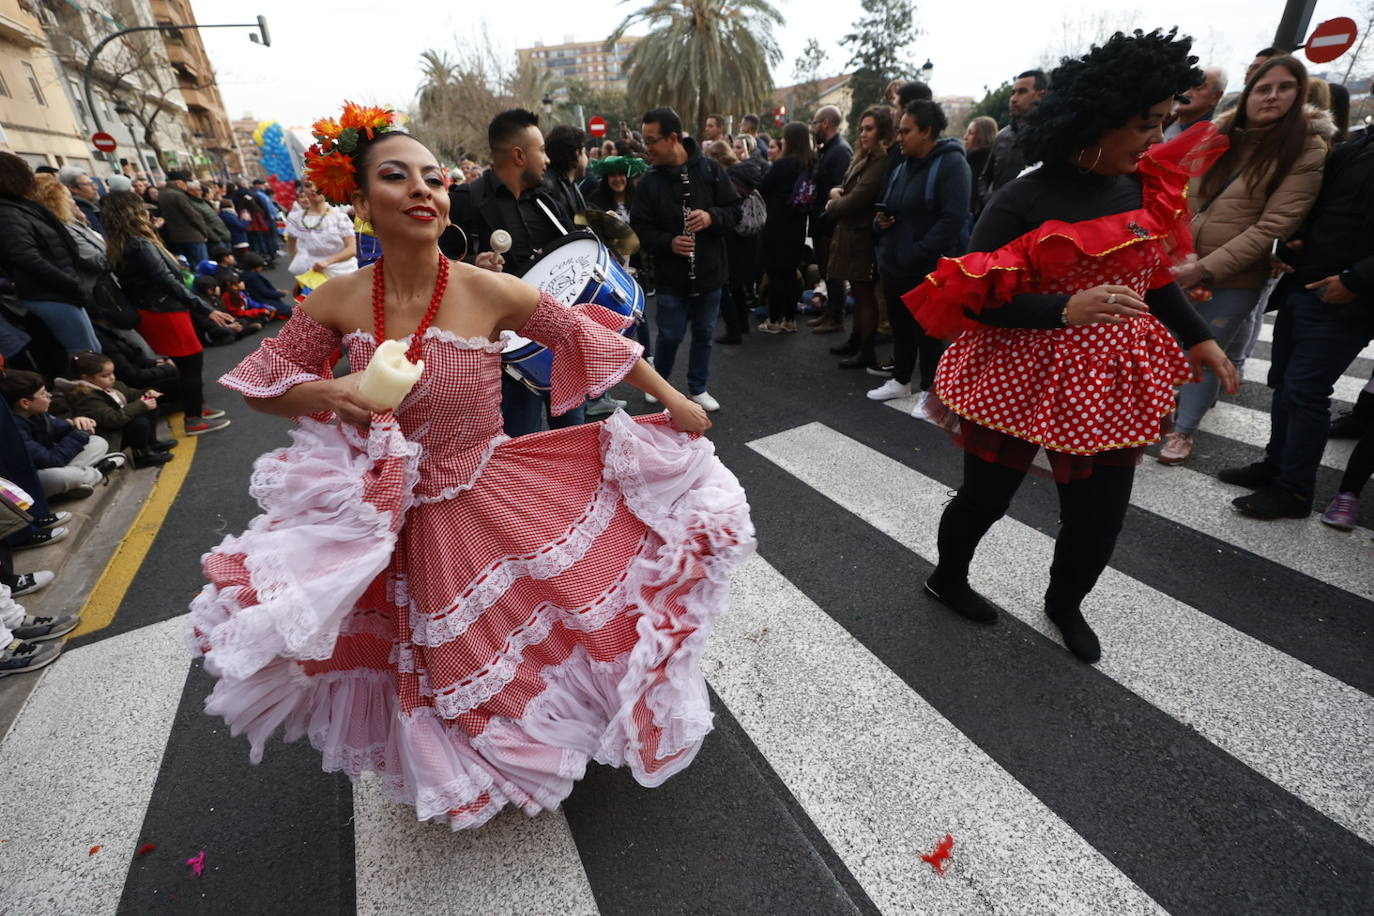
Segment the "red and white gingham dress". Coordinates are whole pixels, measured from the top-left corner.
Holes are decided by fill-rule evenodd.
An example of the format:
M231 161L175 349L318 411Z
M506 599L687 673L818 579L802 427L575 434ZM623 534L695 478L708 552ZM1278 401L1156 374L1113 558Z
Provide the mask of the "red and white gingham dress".
M752 554L754 539L745 494L705 439L674 431L663 414L633 420L619 411L605 422L510 439L500 432L500 344L429 329L423 345L424 375L395 413L376 416L368 436L320 417L302 420L291 445L256 462L251 491L265 510L244 533L224 540L203 562L210 582L192 604L192 644L219 680L206 708L249 737L255 762L278 725L290 740L307 734L328 771L379 772L388 795L455 829L479 825L512 802L532 815L562 802L591 759L629 767L639 783L653 787L690 763L712 722L699 662L714 619L728 607L729 569ZM546 297L521 333L555 349L551 404L563 411L621 380L639 358L640 346L613 332L624 319L592 304L568 309ZM326 377L340 336L297 310L281 332L220 381L247 396L270 398L301 382ZM356 331L342 339L354 368L366 366L377 344L370 332Z

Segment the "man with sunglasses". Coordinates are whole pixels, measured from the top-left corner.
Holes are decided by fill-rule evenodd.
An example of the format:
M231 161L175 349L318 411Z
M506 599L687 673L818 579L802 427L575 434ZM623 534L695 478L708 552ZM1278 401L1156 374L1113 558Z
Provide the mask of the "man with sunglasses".
M631 225L639 237L642 249L654 256L656 271L656 370L666 379L670 379L678 347L691 325L691 337L687 376L689 397L707 411L717 411L720 405L707 391L715 319L719 310L722 289L728 281L725 234L739 222L743 201L721 165L702 154L695 140L683 136L680 117L672 108L662 107L650 110L642 118L643 143L652 169L639 180L631 210Z

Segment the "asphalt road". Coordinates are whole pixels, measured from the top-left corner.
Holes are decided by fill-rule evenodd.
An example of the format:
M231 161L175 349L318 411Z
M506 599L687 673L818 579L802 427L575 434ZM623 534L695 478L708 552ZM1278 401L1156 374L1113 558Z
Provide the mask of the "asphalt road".
M199 555L256 514L246 486L254 457L285 442L287 422L251 412L225 390L208 400L229 410L231 429L201 439L189 477L112 626L74 641L44 678L0 750L0 788L25 814L0 831L0 913L380 913L547 914L1137 913L1214 914L1369 913L1374 894L1374 498L1348 536L1309 520L1259 524L1233 515L1217 469L1256 458L1267 429L1267 391L1254 380L1215 411L1189 465L1168 470L1146 459L1113 564L1085 609L1104 640L1104 662L1087 667L1067 655L1039 609L1057 517L1054 484L1032 476L975 561L974 582L1006 611L994 628L969 625L922 596L940 508L960 479L960 455L937 428L863 396L876 381L835 367L830 337L752 334L741 347L717 348L710 389L723 405L710 438L749 492L760 554L737 573L733 610L714 634L706 666L717 724L692 767L656 790L639 788L625 772L594 765L561 809L532 819L510 810L482 829L452 834L382 800L374 785L324 773L309 743L272 744L262 765L249 764L247 744L200 711L212 682L183 649L181 616L200 585ZM1322 502L1332 493L1347 446L1334 445L1319 481ZM207 378L228 369L253 343L208 352ZM921 859L949 834L954 842L944 875ZM1368 379L1374 360L1352 366L1347 393ZM185 861L204 851L204 872L197 878ZM643 398L620 388L637 413Z

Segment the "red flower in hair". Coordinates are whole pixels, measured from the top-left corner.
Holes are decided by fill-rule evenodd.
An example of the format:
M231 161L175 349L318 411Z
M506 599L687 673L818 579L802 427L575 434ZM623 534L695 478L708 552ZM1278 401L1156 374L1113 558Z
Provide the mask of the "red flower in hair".
M352 102L346 102L339 123L342 128L353 128L365 133L368 139L373 139L377 133L383 132L394 123L395 115L391 110L376 106L361 106Z
M350 157L337 151L320 156L317 147L312 147L313 155L308 152L306 159L306 169L307 177L327 200L337 205L348 204L357 188L355 167Z

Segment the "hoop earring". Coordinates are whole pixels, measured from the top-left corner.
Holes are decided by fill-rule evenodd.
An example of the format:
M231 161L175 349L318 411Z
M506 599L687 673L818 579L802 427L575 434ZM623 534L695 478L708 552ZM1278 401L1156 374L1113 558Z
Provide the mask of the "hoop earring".
M1082 149L1075 157L1075 166L1081 175L1085 175L1091 173L1094 168L1099 164L1103 150L1098 144L1098 151L1093 163L1085 169L1076 163L1082 158L1082 154L1086 152L1086 148Z
M362 234L371 235L375 235L374 228L369 220L363 219L360 222L356 230Z

